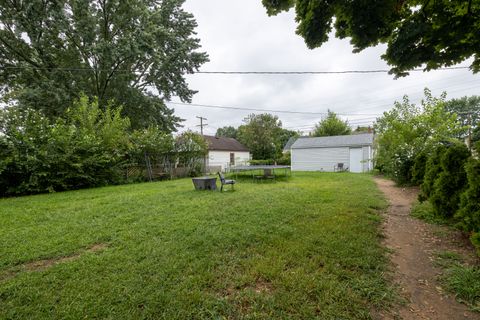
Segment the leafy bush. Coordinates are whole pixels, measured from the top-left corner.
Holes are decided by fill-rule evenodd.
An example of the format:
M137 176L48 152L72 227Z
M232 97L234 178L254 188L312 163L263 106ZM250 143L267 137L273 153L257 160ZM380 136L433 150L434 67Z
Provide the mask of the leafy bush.
M442 155L440 159L440 166L441 170L433 185L433 192L431 193L430 200L434 208L436 214L447 217L451 217L458 210L460 202L460 196L467 184L467 178L465 170L465 164L471 154L467 147L463 144L458 143L448 147Z
M178 157L177 160L179 164L187 169L187 174L191 176L196 176L202 173L203 163L203 159L206 155L208 151L208 146L206 140L199 134L195 133L191 131L186 131L179 136L176 140L175 145L175 155Z
M375 128L377 135L375 142L377 146L377 150L375 162L377 167L383 173L401 184L411 183L414 176L413 172L415 165L416 155L431 149L441 141L455 138L463 128L457 119L456 115L448 112L445 108L445 95L438 98L433 97L428 89L425 89L425 98L420 106L412 105L406 95L402 103L396 102L393 109L384 113L382 117L378 119ZM418 163L415 174L417 179L421 177L421 168Z
M283 155L279 158L275 160L276 159L256 160L250 160L249 163L251 165L290 165L291 163L291 161L290 152L286 152L285 154L281 154Z
M6 196L70 190L125 182L125 166L130 165L143 167L147 156L152 163L163 165L166 170L170 170L178 163L185 168L188 175L196 175L202 171L203 164L201 160L207 151L207 145L202 136L192 132L185 132L175 139L171 134L166 134L161 128L153 126L141 131L130 131L130 120L121 116L121 108L115 108L110 104L102 111L96 99L92 101L83 96L68 109L65 119L49 120L41 112L30 109L8 108L0 110L0 196ZM137 178L142 178L142 173Z
M412 169L414 165L414 153L412 149L409 145L403 145L399 146L397 152L393 156L393 167L392 165L393 171L393 176L398 184L402 185L411 183L412 177Z
M278 159L277 160L277 164L280 165L291 165L291 153L289 152L287 152L281 155L283 156Z
M119 167L130 147L128 136L129 120L120 116L121 108L114 109L109 105L105 111L100 110L97 101L89 102L87 97L82 97L68 110L66 119L59 119L53 122L45 117L39 112L31 109L19 110L15 108L8 108L2 111L0 129L2 136L3 155L0 161L0 196L49 192L104 185L119 182L121 178Z
M461 196L460 208L456 213L455 217L460 220L459 224L463 230L471 233L471 237L472 243L476 246L479 253L480 253L480 160L475 159L471 159L466 166L467 177L468 183L468 187Z
M275 162L276 161L272 159L269 159L265 160L250 160L249 163L251 165L273 165Z

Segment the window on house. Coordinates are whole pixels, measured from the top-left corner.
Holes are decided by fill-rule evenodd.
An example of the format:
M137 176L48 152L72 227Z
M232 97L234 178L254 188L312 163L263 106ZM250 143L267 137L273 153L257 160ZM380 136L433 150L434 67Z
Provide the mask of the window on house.
M230 163L231 165L235 165L235 155L234 153L230 153Z

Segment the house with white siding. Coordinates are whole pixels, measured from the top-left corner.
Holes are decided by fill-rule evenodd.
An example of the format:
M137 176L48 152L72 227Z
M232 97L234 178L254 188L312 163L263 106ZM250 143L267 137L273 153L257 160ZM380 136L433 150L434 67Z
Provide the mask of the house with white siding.
M235 139L231 138L212 136L204 135L204 137L207 142L208 146L207 167L210 172L223 171L230 166L241 165L245 165L252 159L248 148Z
M296 140L291 147L291 167L292 171L322 171L329 172L334 171L338 164L343 163L344 169L348 169L351 172L367 172L373 170L373 165L372 161L373 155L373 143L374 137L373 133L337 136L317 137L302 137Z

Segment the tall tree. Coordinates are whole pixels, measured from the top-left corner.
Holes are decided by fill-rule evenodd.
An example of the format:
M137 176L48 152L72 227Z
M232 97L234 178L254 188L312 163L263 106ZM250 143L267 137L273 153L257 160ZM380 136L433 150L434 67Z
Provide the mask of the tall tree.
M237 138L238 131L235 127L231 126L225 126L221 128L218 128L216 132L216 136L220 137Z
M173 131L180 120L163 102L174 95L189 103L194 92L188 88L184 75L195 71L208 59L206 54L196 51L200 48L199 40L193 37L196 23L192 15L182 9L183 0L58 0L54 1L40 0L25 0L11 1L1 0L0 8L0 89L8 102L17 103L22 107L28 106L42 111L49 117L63 116L68 106L83 92L90 97L97 96L101 106L106 106L108 101L112 99L123 106L124 114L130 118L133 127L145 127L152 124L159 125L167 131Z
M249 148L254 159L258 160L265 159L275 159L280 156L283 146L282 142L287 137L283 137L284 130L282 127L282 123L277 116L265 113L266 114L251 114L243 120L246 123L238 128L238 136L239 141Z
M316 125L314 130L313 135L318 137L323 136L349 135L352 131L347 122L342 120L332 111L328 110L328 115L321 121Z
M309 49L318 48L329 39L329 33L335 28L337 38L349 38L355 53L384 42L388 46L386 52L382 57L392 67L391 72L397 76L408 76L408 71L425 65L425 70L435 69L444 66L449 66L472 58L471 68L476 74L480 69L480 22L480 0L458 1L440 0L434 1L400 0L355 0L351 1L301 0L262 0L269 15L274 15L294 7L296 11L297 33L304 38Z
M471 135L474 142L480 139L479 133L480 121L480 96L476 96L466 97L467 96L457 99L453 99L446 102L445 105L447 111L456 114L459 120L465 129L460 132L459 137L463 137Z

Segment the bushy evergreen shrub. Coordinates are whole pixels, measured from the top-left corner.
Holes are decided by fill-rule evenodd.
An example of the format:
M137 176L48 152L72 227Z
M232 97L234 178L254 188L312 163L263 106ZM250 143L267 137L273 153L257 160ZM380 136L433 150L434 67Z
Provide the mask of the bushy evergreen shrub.
M426 168L426 164L428 160L428 155L427 151L422 151L416 155L414 159L414 163L412 169L412 177L411 182L416 185L422 185L425 174Z
M471 159L465 167L466 169L468 183L468 187L461 196L460 208L455 215L456 218L460 220L459 224L463 230L471 233L471 237L472 243L476 246L479 253L480 253L480 160L475 159Z
M446 217L452 217L454 213L458 210L460 202L460 196L465 189L467 184L467 178L465 170L465 165L471 154L465 144L458 143L448 147L442 155L440 159L440 172L433 185L433 192L431 193L430 200L434 208L436 214Z
M431 196L433 189L434 183L436 179L441 171L441 167L440 162L442 156L446 149L445 145L438 145L430 155L426 163L426 167L422 185L421 186L421 193L419 196L419 200L423 201L427 199Z

